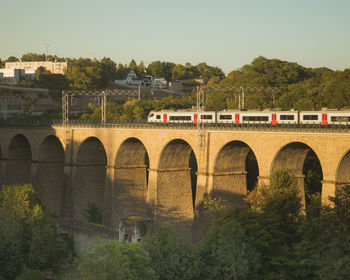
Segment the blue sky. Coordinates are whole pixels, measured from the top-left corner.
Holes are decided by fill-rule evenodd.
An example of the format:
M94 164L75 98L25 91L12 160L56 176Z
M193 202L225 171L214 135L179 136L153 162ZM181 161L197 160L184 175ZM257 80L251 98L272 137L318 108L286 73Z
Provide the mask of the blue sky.
M4 59L11 55L19 57L26 52L45 52L44 44L49 43L49 53L67 57L82 57L101 58L105 56L112 58L115 62L128 63L133 57L138 64L141 59L147 63L155 60L170 61L183 64L187 62L194 64L204 61L211 65L219 66L227 73L250 62L256 57L261 55L270 58L276 58L296 62L307 67L318 67L325 66L335 70L350 68L350 0L201 0L180 0L174 1L162 0L136 0L130 1L106 0L0 0L0 58Z

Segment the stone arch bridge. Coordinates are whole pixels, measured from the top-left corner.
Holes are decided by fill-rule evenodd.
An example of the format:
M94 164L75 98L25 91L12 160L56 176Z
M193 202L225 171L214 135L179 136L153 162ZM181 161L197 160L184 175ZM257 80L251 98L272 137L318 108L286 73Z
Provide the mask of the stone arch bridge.
M160 223L178 224L181 230L188 232L200 214L199 208L206 193L222 194L232 204L243 204L248 190L258 183L268 180L271 170L283 167L293 170L303 193L303 168L306 157L311 153L318 159L322 172L322 198L325 203L329 195L334 195L337 186L350 182L350 133L343 131L313 131L301 130L289 131L261 129L250 130L236 129L204 129L203 137L199 137L196 129L187 128L149 127L72 127L53 126L40 128L26 127L0 127L1 184L32 183L46 206L63 220L83 224L88 222L83 214L89 202L102 209L104 226L112 230L118 228L121 222L129 217L142 217Z

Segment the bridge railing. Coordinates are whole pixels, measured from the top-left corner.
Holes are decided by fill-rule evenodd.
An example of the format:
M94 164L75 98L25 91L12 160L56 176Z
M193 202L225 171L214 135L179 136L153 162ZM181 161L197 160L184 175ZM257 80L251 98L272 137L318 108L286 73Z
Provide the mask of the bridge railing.
M228 130L246 130L277 131L298 131L302 130L307 131L324 131L343 132L350 131L350 123L342 125L338 124L325 125L317 124L282 124L272 125L271 123L267 123L259 122L261 123L245 124L219 123L203 123L203 129ZM174 123L150 123L145 120L108 120L102 124L100 120L88 119L69 120L69 127L81 127L104 128L136 128L169 129L188 129L193 130L197 129L197 124L182 122ZM19 119L12 118L5 120L0 118L0 127L47 127L62 127L62 120L54 119L29 119L25 118Z

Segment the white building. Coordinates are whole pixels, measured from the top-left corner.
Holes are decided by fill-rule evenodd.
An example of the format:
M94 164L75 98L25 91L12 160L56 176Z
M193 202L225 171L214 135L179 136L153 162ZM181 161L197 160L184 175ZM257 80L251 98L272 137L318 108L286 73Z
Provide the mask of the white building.
M156 88L160 88L162 89L167 88L167 82L165 78L163 77L153 77L152 83L152 87Z
M26 73L25 72L23 69L0 69L0 74L1 72L3 77L2 79L3 81L10 82L14 82L16 83L20 81L22 76Z
M47 70L54 74L64 74L64 73L68 66L68 62L60 62L42 61L38 61L36 62L6 62L5 65L5 69L23 69L27 71L36 71L39 67L43 67Z
M31 80L35 79L36 73L36 71L27 70L29 71L27 71L23 69L9 69L3 68L1 69L0 70L0 81L10 82L13 83L17 83L21 81L22 80Z
M138 78L136 74L133 70L130 70L128 74L127 75L126 79L126 83L130 85L140 85L142 81L142 79Z
M141 85L142 81L142 79L137 77L136 73L132 70L131 69L127 75L127 77L123 80L116 80L115 82L116 84L125 85Z

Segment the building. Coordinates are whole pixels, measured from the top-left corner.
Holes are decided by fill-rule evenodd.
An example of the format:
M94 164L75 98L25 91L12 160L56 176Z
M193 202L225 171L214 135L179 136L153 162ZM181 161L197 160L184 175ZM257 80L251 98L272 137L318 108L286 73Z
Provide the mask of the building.
M64 74L65 71L68 67L68 62L60 62L42 61L39 61L35 62L6 62L5 65L5 69L23 69L27 71L35 72L39 67L43 67L47 70L51 72L53 74Z
M10 69L9 69L4 68L0 69L0 81L2 81L12 83L17 83L21 81L22 80L31 80L35 79L36 73L37 72L32 70L16 69L18 68Z
M127 75L127 77L123 80L116 80L115 82L116 84L125 85L135 85L137 86L141 85L142 81L143 81L142 78L137 77L136 73L132 70L130 70Z
M152 86L154 88L158 88L162 89L167 88L167 82L165 78L163 77L153 77Z

